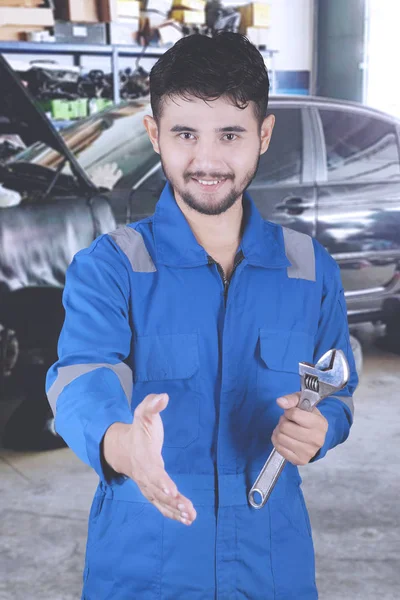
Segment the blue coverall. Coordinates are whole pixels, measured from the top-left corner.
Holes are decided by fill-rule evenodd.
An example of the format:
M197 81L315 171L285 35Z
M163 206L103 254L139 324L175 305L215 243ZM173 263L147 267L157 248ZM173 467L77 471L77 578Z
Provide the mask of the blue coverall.
M88 600L316 600L317 596L312 535L298 468L288 462L267 504L257 511L248 503L248 493L272 449L271 436L283 411L276 403L277 397L300 390L299 361L316 362L329 348L342 348L352 370L348 385L338 393L323 400L318 407L329 423L325 444L311 461L323 458L328 450L347 439L353 419L353 394L359 381L350 344L344 294L338 265L321 244L309 236L264 220L247 191L243 197L243 233L230 282L224 282L222 269L197 241L174 197L172 187L167 183L158 201L154 215L96 238L89 248L78 251L68 269L63 299L66 315L58 346L59 360L47 371L46 390L55 415L55 429L78 456L95 469L100 479L90 513L82 598ZM198 516L190 527L165 517L142 494L134 481L124 476L107 476L101 456L101 441L107 429L114 422L131 423L134 409L149 393L169 393L169 404L161 414L165 435L162 454L166 470L182 494L192 501Z

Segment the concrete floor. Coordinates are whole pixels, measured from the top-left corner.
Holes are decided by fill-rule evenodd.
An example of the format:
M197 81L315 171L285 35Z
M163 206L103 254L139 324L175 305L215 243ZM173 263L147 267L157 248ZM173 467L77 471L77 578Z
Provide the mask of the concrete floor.
M362 379L356 394L356 419L349 438L346 443L330 452L322 461L302 468L303 488L311 518L316 552L317 580L321 600L398 600L400 596L400 519L399 515L400 471L400 356L382 352L371 343L371 332L363 331L364 367ZM67 449L42 453L18 453L0 450L0 600L77 600L80 596L88 510L97 481L95 475Z

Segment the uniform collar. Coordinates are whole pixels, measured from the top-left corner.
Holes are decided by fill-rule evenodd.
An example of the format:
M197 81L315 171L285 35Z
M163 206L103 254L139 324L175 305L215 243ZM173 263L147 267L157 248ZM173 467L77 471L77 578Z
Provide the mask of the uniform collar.
M153 219L153 229L158 263L173 267L193 267L208 264L208 255L204 248L198 243L184 215L176 202L171 184L167 182L157 203ZM264 221L249 194L244 191L243 198L244 227L241 243L238 251L242 250L245 258L250 265L268 268L280 268L292 266L285 253L282 228L268 221Z

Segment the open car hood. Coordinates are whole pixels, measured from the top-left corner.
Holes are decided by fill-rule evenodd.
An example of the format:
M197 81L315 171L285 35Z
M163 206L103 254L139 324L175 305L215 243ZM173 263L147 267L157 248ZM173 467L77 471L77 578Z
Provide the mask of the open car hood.
M4 57L0 55L0 81L2 93L0 95L0 134L18 134L27 147L37 142L43 142L64 156L70 163L71 169L81 184L85 189L96 190L97 188L80 165L64 141L62 137L53 126L47 117L35 104L32 96L22 83L19 77L13 70Z

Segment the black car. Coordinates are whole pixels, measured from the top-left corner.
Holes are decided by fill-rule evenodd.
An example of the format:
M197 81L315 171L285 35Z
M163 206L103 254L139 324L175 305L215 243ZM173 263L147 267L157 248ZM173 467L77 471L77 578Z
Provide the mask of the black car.
M83 120L59 133L38 109L5 60L0 57L0 78L3 91L0 100L0 133L17 133L28 147L0 165L0 185L19 194L19 203L0 209L0 367L4 391L12 378L24 381L27 395L33 390L25 374L29 368L43 388L43 374L56 357L56 343L63 318L61 296L67 267L74 254L102 233L152 214L165 181L158 154L154 152L143 124L143 116L151 113L149 98L127 102ZM261 156L258 171L249 191L264 218L315 236L339 263L346 295L350 326L362 322L387 323L387 336L395 350L400 350L400 265L400 189L399 122L384 114L360 105L319 98L285 96L270 98L269 110L277 119L269 151Z

